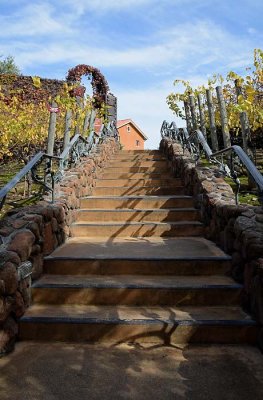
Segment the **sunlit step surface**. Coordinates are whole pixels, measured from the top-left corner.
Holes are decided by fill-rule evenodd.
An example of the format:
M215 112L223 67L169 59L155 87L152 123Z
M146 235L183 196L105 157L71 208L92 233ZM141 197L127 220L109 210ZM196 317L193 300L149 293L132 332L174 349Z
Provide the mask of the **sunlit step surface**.
M122 304L131 305L173 305L236 305L240 302L240 298L242 286L226 276L158 276L115 275L113 276L91 275L76 275L43 275L38 281L33 284L32 291L34 303L59 304L77 304L118 305Z
M182 186L182 184L181 179L175 178L152 179L143 178L135 179L105 179L101 178L103 179L97 179L96 182L96 187L121 187L136 187L140 186L149 187L153 187L166 186L175 187Z
M90 209L104 208L107 209L111 208L116 209L126 208L133 209L151 209L158 208L164 209L189 207L193 207L194 202L192 196L181 195L165 196L144 196L135 195L133 196L93 196L85 197L81 199L81 208Z
M40 340L83 342L108 342L113 343L128 342L168 344L191 343L254 343L258 333L258 329L254 321L238 307L221 306L213 307L141 307L119 306L100 306L66 305L57 306L45 305L33 305L28 310L26 315L20 319L19 339L24 340Z
M199 219L200 215L199 211L194 208L176 208L174 209L141 209L143 210L138 209L134 210L128 209L118 209L120 210L111 209L107 210L103 209L82 209L77 211L76 216L76 220L89 221L89 222L96 221L106 221L104 222L113 221L142 221L149 222L156 221L160 222L169 221L169 222L186 220L191 221Z
M188 236L201 236L204 232L203 224L198 221L188 221L166 222L114 222L110 221L101 223L79 221L72 224L70 228L70 232L71 236L83 236L90 237L99 236L106 237L104 236L113 237L124 237L128 236L133 237L147 237L156 236L165 237Z

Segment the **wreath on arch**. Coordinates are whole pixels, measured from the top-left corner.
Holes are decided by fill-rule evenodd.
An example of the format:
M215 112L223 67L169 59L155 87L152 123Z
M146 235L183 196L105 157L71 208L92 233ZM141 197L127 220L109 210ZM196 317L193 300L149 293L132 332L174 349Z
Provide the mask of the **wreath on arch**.
M91 84L93 92L93 99L95 108L100 108L105 102L106 104L107 95L109 88L107 81L102 73L95 67L83 64L80 64L75 67L69 70L66 79L67 83L74 85L80 84L82 75L84 75L91 79ZM75 86L70 93L74 96L78 96L82 97L85 92L85 87L81 86Z

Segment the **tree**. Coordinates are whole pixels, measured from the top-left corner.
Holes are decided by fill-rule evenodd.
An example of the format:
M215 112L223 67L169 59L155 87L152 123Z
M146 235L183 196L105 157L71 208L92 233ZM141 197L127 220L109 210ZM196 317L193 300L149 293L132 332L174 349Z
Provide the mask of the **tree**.
M13 57L9 55L10 56L8 56L2 60L0 60L0 74L10 74L19 75L20 73L20 71L17 65L15 64L14 57ZM2 57L4 56L0 56L0 58Z

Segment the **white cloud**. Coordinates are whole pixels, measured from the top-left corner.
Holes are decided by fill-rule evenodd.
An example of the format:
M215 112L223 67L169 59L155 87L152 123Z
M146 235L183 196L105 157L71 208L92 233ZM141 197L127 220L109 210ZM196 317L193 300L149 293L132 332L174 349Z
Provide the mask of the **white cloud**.
M0 24L1 28L0 33L0 38L11 37L19 38L20 37L42 35L53 35L59 33L66 33L68 30L68 26L56 16L56 17L52 15L54 11L53 7L46 3L39 3L35 4L34 3L22 7L17 11L11 15L0 15Z
M100 30L82 22L94 18L87 13L81 17L77 11L125 9L129 7L133 7L139 10L142 5L153 5L160 2L156 0L57 0L56 4L46 1L18 7L12 15L0 15L0 38L14 38L8 42L2 41L0 48L0 54L10 54L10 49L22 69L57 63L68 63L72 65L83 63L95 65L101 68L110 67L147 69L153 74L166 74L167 69L173 74L183 70L186 75L192 74L202 67L221 63L226 68L230 65L239 65L247 59L252 48L257 46L249 35L244 38L228 32L220 26L207 19L198 20L161 28L147 37L147 42L143 35L136 34L136 42L131 35L130 45L127 45L128 32L123 32L126 37L126 44L123 48L121 37L116 47L116 37L111 37L111 32ZM163 0L162 7L166 4L192 3L192 0ZM208 0L201 0L202 4ZM58 5L61 11L57 12Z
M193 23L179 25L175 28L162 31L152 39L152 45L136 45L117 50L115 44L104 46L92 45L97 42L95 32L92 41L83 41L79 37L80 32L75 31L71 36L52 37L52 32L61 31L62 27L59 22L50 18L50 11L45 9L44 19L45 23L38 26L37 21L28 25L27 34L37 31L44 33L50 32L51 40L44 43L29 42L19 41L18 37L9 47L14 48L17 61L23 69L33 65L66 62L73 64L86 63L102 67L116 67L149 69L153 72L161 73L163 68L176 72L183 69L186 75L195 73L200 67L211 64L224 65L226 69L230 65L238 65L248 59L251 50L257 43L251 43L250 38L243 39L229 33L220 27L206 20ZM16 26L15 31L22 30L22 26ZM5 47L3 43L1 53Z
M85 11L89 10L98 13L128 9L132 7L140 7L141 5L152 4L157 2L157 0L63 0L63 2L75 9L79 14L83 14Z

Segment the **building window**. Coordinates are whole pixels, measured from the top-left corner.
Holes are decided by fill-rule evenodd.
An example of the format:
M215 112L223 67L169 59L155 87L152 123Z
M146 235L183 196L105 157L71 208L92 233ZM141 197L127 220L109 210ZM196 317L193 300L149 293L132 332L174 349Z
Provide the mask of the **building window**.
M140 141L138 140L136 140L136 146L139 146L140 145Z
M130 130L130 126L127 126L127 131L129 134Z

